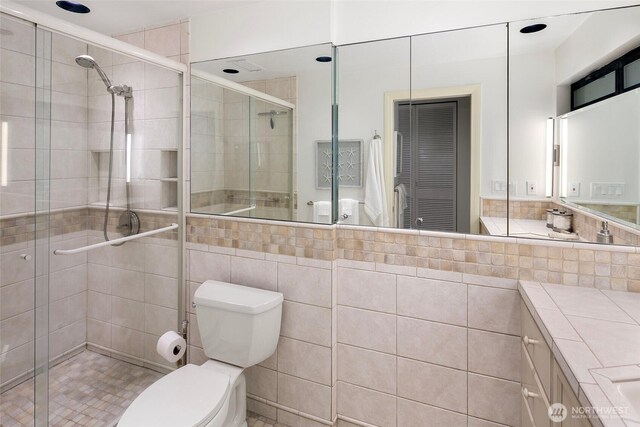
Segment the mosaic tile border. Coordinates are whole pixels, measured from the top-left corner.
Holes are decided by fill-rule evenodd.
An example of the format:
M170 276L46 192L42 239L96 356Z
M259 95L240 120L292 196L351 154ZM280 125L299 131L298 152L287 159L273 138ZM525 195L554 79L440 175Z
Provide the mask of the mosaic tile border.
M104 208L94 207L81 207L54 211L49 214L43 213L27 213L0 219L0 246L6 246L33 241L37 235L48 232L50 237L90 230L102 230L104 218ZM135 210L141 220L141 232L163 227L178 221L177 212L155 212ZM110 232L117 232L118 218L123 209L115 208L110 216L108 228ZM179 233L175 230L157 235L157 238L177 240Z
M606 246L593 244L459 234L340 225L326 226L321 225L187 215L187 242L277 254L329 260L342 259L352 261L364 261L387 265L391 269L409 269L424 268L501 278L527 280L606 289L640 292L640 248L615 245Z

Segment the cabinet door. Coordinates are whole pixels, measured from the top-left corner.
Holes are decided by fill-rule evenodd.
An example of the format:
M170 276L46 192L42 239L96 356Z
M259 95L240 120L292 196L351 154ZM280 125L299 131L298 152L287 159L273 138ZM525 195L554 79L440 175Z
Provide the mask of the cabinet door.
M553 423L554 426L559 425L562 427L589 427L592 425L588 419L578 414L574 409L580 408L582 406L565 377L556 361L554 359L553 372L554 379L553 384L553 398L555 403L562 403L568 412L567 417L559 424ZM572 414L576 412L575 416Z

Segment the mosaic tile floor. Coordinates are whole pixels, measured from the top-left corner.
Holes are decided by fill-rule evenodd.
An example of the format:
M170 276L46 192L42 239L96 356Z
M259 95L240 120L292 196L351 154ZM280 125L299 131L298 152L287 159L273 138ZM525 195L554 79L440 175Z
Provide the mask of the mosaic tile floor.
M61 427L80 426L113 427L119 418L131 402L146 388L162 376L160 373L89 351L85 351L51 368L50 376L49 426ZM0 395L0 427L33 426L33 381L26 381Z
M247 427L286 427L285 425L281 424L269 419L254 413L248 412L247 415Z

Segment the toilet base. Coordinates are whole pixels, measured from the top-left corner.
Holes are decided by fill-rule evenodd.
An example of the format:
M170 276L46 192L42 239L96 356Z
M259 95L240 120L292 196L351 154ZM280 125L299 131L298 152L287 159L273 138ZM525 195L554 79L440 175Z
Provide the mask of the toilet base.
M202 365L202 368L210 369L228 374L230 378L231 388L229 392L227 414L223 423L219 425L219 420L215 419L205 427L215 427L219 426L228 427L247 427L246 416L246 380L243 373L243 369L212 360L209 360Z

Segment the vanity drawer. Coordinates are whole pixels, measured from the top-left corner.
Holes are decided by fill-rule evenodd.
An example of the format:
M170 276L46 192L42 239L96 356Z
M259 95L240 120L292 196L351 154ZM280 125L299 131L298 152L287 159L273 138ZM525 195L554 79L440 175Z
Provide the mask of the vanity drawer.
M552 354L542 334L538 328L534 320L524 302L521 302L521 308L522 330L521 328L522 343L526 350L532 361L548 400L551 395L551 366Z
M533 422L536 427L550 427L550 421L548 414L549 402L544 392L540 381L535 371L534 365L523 343L521 354L522 359L521 364L521 390L524 401L524 405L523 410L530 412ZM525 420L524 414L521 418Z

